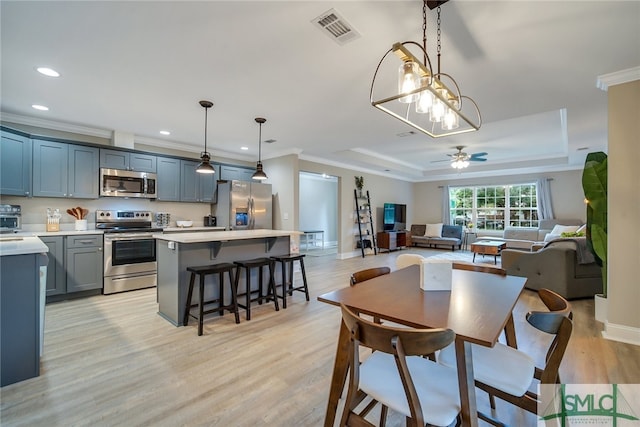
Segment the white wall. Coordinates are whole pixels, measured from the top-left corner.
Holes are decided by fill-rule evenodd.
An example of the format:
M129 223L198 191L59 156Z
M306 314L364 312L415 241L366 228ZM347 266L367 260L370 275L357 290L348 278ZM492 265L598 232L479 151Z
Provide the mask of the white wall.
M337 245L338 237L338 184L337 179L326 179L317 174L312 175L304 173L300 173L299 218L300 230L323 230L325 242L335 242Z
M263 167L268 179L264 182L272 184L274 200L273 207L273 223L274 229L285 230L299 230L297 210L298 203L298 160L297 155L289 155L267 160L263 160Z

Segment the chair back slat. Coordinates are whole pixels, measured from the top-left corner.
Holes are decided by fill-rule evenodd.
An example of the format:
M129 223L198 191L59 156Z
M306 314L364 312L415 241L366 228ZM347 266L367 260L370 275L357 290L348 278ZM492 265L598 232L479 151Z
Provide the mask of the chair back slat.
M353 286L358 283L372 279L376 277L390 273L390 268L385 266L386 267L379 267L371 268L359 271L352 274L350 281L350 285Z
M455 333L450 329L428 329L399 328L376 324L358 316L342 304L342 312L343 320L347 328L355 336L351 337L358 341L360 345L370 348L375 351L380 351L391 354L396 354L394 342L400 341L406 355L411 356L430 354L447 346L455 339Z
M489 273L505 276L507 271L499 267L490 266L486 265L479 265L462 262L453 262L452 265L453 269L481 272Z

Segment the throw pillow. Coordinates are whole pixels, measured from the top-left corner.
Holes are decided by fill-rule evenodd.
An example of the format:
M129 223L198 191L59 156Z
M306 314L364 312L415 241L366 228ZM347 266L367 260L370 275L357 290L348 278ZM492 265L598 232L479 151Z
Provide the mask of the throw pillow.
M564 232L574 232L580 228L580 226L573 226L555 225L550 234L558 235L559 236Z
M548 233L545 235L544 242L548 242L561 238L561 234L558 234Z
M442 231L443 223L439 223L435 224L426 224L425 237L441 237Z

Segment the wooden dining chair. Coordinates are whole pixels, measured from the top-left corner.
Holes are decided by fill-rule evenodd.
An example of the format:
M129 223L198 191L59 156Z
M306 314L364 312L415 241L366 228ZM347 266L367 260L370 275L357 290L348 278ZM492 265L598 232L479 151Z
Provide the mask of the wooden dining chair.
M553 384L560 383L559 368L572 332L572 313L570 304L560 295L548 289L542 289L538 291L541 300L550 311L531 311L526 316L527 322L536 329L555 336L547 349L544 368L537 367L534 360L528 355L521 351L499 343L492 348L473 345L472 356L475 385L489 394L492 408L495 409L494 396L520 407L532 413L537 413L538 395L529 389L533 381L537 380L542 384ZM447 366L456 366L455 350L451 345L439 352L438 361ZM501 423L480 413L479 417L493 425L502 425Z
M369 280L382 275L389 274L391 271L389 267L374 267L376 268L371 268L363 270L358 271L352 274L350 280L350 285L353 286L361 282Z
M464 262L452 262L452 268L461 270L481 272L503 276L506 276L506 270L496 266L482 265L475 264ZM515 329L513 316L510 316L504 329L505 338L508 345L514 348L517 348L517 339L515 333Z
M349 333L350 338L348 359L350 376L348 389L340 426L358 426L373 425L364 418L378 403L382 404L380 426L385 424L388 407L405 416L407 426L423 426L426 424L440 426L447 426L457 419L460 411L460 399L457 374L454 368L448 367L418 356L427 353L432 353L452 343L456 335L451 329L429 329L397 328L376 324L360 317L343 305L341 305L343 321ZM360 363L360 346L368 347L373 351L369 357ZM368 397L372 399L361 412L356 412L356 407Z
M396 268L399 269L407 267L415 264L420 265L425 258L426 258L418 254L400 254L396 259Z
M385 275L390 273L391 271L389 267L375 267L358 271L352 274L350 280L350 285L354 286L359 283L372 279L379 276ZM376 316L373 317L374 322L380 324L381 322L380 318Z
M452 267L455 269L482 272L500 275L505 276L507 271L499 267L494 266L473 264L464 262L452 262Z

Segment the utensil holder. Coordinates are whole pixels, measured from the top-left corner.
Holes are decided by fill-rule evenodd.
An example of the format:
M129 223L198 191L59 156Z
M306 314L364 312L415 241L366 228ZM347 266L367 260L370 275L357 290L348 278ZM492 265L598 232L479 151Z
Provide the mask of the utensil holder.
M46 226L46 231L49 232L55 232L60 231L59 224L60 223L48 223Z
M86 231L88 228L88 224L86 219L82 219L80 220L76 220L75 223L75 230L78 231Z

